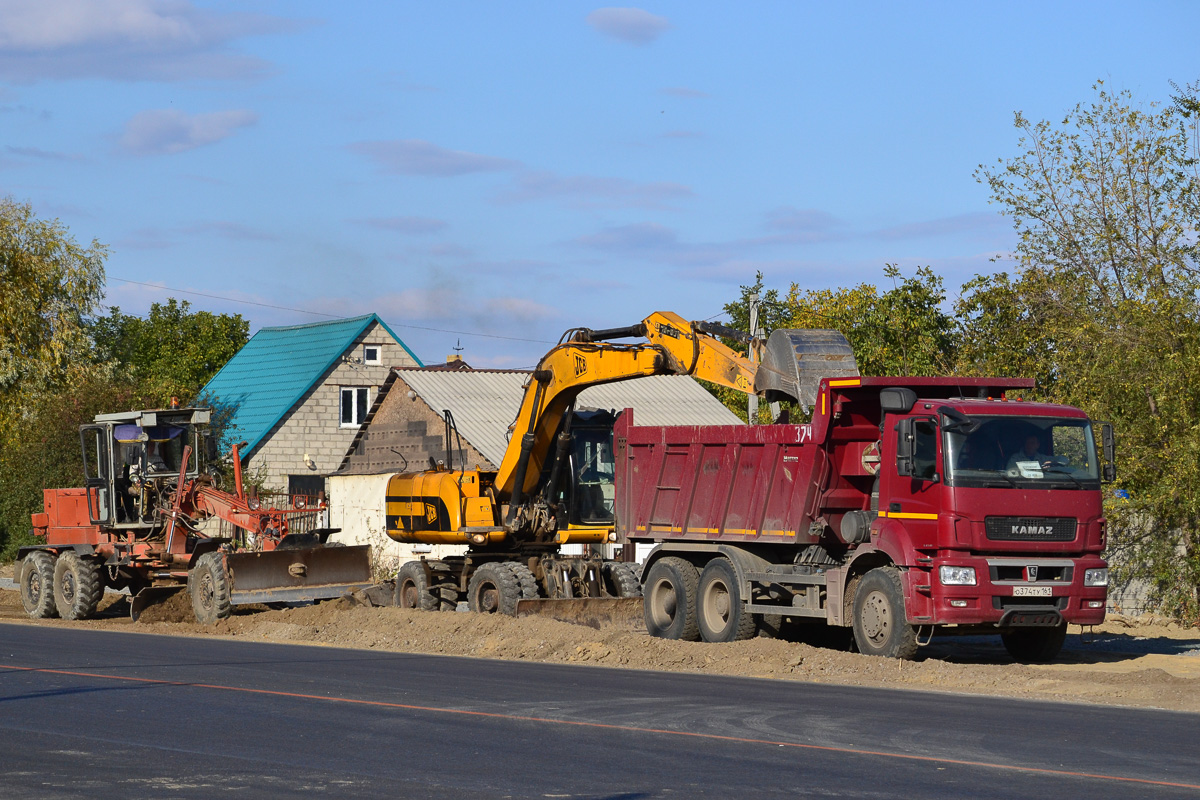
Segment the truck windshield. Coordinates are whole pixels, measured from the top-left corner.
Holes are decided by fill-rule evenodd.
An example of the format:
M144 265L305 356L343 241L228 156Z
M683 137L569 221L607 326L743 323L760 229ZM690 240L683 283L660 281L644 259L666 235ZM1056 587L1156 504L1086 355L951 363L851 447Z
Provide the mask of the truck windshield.
M987 417L971 417L980 427L969 434L952 428L944 432L947 482L956 486L1039 488L1099 488L1099 471L1093 432L1087 419L1002 416Z

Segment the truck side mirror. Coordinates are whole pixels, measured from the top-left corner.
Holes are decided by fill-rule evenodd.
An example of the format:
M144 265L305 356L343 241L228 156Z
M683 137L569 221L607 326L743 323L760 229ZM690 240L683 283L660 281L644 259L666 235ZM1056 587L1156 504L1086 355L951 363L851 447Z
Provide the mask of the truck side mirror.
M888 387L880 391L880 405L883 412L906 414L910 412L918 399L915 391L906 387Z
M1115 480L1116 476L1115 451L1115 437L1111 423L1102 423L1101 428L1102 450L1102 481L1111 482Z
M901 476L912 476L914 471L915 437L913 419L909 418L900 420L894 428L897 432L896 465L897 474Z

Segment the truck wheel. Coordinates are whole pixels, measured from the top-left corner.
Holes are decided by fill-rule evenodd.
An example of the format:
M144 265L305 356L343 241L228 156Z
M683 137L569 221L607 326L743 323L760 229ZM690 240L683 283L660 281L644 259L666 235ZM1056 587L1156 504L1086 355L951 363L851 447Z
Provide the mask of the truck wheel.
M608 578L608 591L615 597L621 598L642 597L642 590L638 578L631 565L620 562L611 562L604 567Z
M28 553L22 562L19 576L22 605L29 616L34 619L46 619L58 616L55 600L54 589L55 557L51 552L40 550Z
M1054 627L1040 627L1018 628L1001 632L1001 637L1005 648L1014 659L1021 663L1046 663L1055 659L1064 645L1068 626L1064 623Z
M671 556L656 561L648 573L643 590L644 616L648 633L661 638L692 641L698 640L700 636L697 620L696 600L699 577L696 567L684 559Z
M516 606L521 594L521 588L517 578L505 563L494 562L482 565L472 573L468 586L468 605L471 611L481 613L500 613L512 616L516 615Z
M435 611L439 609L440 597L432 592L429 587L424 568L419 561L408 561L400 567L395 580L394 605L402 608L415 609L427 611Z
M54 599L58 614L62 619L73 620L85 619L95 614L103 589L98 568L93 561L79 557L74 551L68 551L60 555L54 567Z
M853 633L858 649L862 654L902 659L911 659L917 651L916 631L906 621L900 573L893 567L880 567L872 570L863 575L856 588L853 606Z
M228 577L220 552L209 552L201 556L196 562L189 574L187 584L195 617L202 624L212 624L231 615L232 610Z
M702 639L707 642L728 642L749 639L754 635L757 626L754 615L747 612L741 597L735 569L727 558L717 557L708 562L699 578L697 594L698 627Z

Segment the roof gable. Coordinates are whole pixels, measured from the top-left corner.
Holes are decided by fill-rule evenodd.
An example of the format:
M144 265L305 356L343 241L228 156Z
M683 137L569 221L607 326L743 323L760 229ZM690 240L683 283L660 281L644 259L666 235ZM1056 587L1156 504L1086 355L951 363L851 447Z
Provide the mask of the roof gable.
M247 441L243 456L250 454L267 434L339 360L372 323L377 323L420 364L419 360L376 314L303 325L261 328L200 391L202 396L215 397L220 403L234 409L227 432L233 441Z

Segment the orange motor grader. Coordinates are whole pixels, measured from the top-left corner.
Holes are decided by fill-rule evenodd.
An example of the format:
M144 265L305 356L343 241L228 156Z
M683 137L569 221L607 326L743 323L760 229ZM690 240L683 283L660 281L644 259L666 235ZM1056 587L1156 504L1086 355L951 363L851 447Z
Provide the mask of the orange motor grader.
M149 605L187 589L196 618L204 624L229 616L233 605L311 600L336 597L371 585L369 546L326 546L326 538L336 530L322 526L324 498L289 497L282 508L267 507L243 487L238 447L233 447L234 491L221 490L217 471L207 469L203 461L216 462L218 442L208 435L209 408L171 408L99 415L80 430L86 484L81 488L44 489L44 510L32 515L33 534L44 541L19 550L18 580L23 606L32 618L86 619L94 614L105 588L129 590L134 620Z

